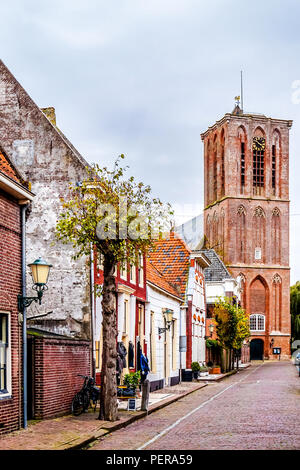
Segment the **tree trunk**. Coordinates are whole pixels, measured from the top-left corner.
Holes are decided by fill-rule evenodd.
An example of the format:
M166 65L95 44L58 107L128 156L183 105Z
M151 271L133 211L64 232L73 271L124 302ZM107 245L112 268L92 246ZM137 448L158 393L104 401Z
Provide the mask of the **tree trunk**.
M102 308L103 344L102 359L101 382L101 388L100 407L99 420L116 421L118 418L117 393L116 372L116 366L117 350L116 346L117 338L116 311L116 286L114 272L116 263L113 256L106 255L104 258L104 278L102 296Z

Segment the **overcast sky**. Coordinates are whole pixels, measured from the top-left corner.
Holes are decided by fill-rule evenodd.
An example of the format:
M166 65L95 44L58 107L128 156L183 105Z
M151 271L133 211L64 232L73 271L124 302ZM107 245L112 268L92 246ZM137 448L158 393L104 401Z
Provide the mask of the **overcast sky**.
M300 2L296 0L115 0L110 2L99 0L0 0L1 26L0 57L39 106L55 106L58 125L87 160L107 164L121 153L125 154L132 174L152 186L154 194L173 204L180 222L200 213L203 201L203 150L200 133L234 107L234 97L240 93L240 69L244 71L244 111L260 112L275 118L294 119L290 146L291 246L291 283L300 280L300 207L299 160L297 150L300 146Z

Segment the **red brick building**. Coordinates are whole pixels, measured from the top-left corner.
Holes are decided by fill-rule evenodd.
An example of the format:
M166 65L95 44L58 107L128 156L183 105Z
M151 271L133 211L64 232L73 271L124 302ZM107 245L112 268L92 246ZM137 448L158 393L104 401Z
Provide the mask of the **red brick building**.
M22 397L21 393L22 369L22 324L19 322L17 296L22 290L22 260L21 255L22 251L21 210L25 203L33 199L33 194L21 184L21 180L18 173L5 155L0 150L0 435L19 429L22 425Z
M250 315L251 341L251 359L276 358L273 348L281 348L281 358L288 358L290 354L290 317L289 294L290 279L289 256L289 131L293 121L269 118L259 114L244 114L237 104L233 112L227 114L201 135L204 145L204 165L205 199L204 222L205 232L210 244L222 257L233 277L241 276L243 283L242 305Z
M126 352L126 364L120 373L119 377L122 384L124 376L128 373L134 372L138 369L137 353L139 349L146 355L148 355L148 345L145 338L147 298L146 289L146 281L147 269L145 256L139 254L137 265L131 264L117 267L115 274L116 278L116 299L117 345L122 345ZM103 336L102 327L102 296L94 295L94 314L93 318L94 322L94 356L96 379L96 383L100 384L101 377ZM94 282L95 286L101 286L103 283L103 261L95 251L94 266Z

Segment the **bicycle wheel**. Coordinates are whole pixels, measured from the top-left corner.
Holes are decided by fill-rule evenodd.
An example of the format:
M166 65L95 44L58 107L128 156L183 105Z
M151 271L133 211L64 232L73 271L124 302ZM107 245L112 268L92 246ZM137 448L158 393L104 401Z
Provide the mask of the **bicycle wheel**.
M83 412L84 408L84 403L82 395L79 391L78 393L76 393L72 401L71 408L72 413L74 416L78 416Z
M88 390L85 390L82 394L83 407L83 411L85 411L85 412L89 409L90 403L90 394Z

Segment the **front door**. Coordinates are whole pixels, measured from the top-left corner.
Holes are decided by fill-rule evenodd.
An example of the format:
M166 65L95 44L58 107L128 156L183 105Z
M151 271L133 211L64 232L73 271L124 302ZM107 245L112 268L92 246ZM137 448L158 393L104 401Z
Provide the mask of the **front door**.
M250 344L250 360L263 360L264 354L264 341L260 339L253 339Z

